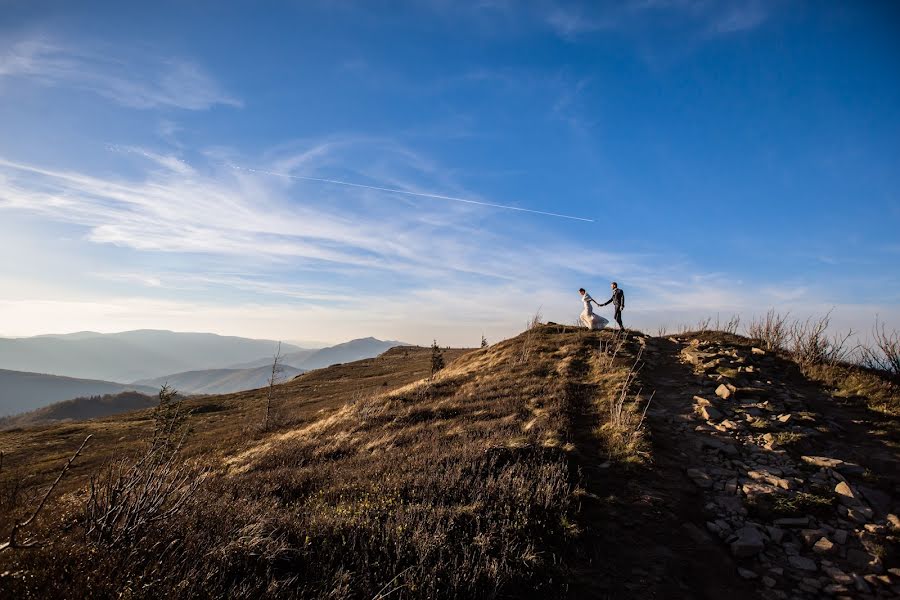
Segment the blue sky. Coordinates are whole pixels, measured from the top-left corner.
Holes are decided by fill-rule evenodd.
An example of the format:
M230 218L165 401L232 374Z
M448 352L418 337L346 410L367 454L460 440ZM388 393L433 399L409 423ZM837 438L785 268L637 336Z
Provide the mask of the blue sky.
M424 343L471 344L516 334L539 306L547 319L573 323L580 309L579 286L603 298L613 278L627 291L626 323L650 330L690 323L710 315L761 314L772 306L799 316L833 310L835 326L868 330L875 316L900 327L900 12L889 3L644 0L604 3L503 2L231 2L79 3L0 0L0 335L153 327L326 343L368 335ZM589 222L285 176L337 180L582 217Z

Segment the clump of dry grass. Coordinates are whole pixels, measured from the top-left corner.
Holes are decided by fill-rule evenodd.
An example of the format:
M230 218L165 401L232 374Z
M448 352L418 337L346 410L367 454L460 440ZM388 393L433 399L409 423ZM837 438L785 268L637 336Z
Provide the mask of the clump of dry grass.
M644 420L653 396L644 401L639 390L635 393L634 388L641 366L641 351L639 351L633 363L616 390L606 399L608 417L600 426L598 432L604 442L610 460L626 464L643 462L648 455L648 450L644 437Z

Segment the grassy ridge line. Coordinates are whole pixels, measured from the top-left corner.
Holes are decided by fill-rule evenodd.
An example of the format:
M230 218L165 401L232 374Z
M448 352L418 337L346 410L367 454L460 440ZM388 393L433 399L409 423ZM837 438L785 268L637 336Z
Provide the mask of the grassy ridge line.
M572 356L585 350L584 339L568 328L540 327L484 350L449 353L450 364L431 381L425 381L429 349L395 349L378 358L311 373L278 387L278 402L283 409L278 430L267 436L247 425L260 401L251 393L188 401L195 411L187 455L196 466L212 470L183 511L162 527L149 530L127 550L88 549L77 538L77 526L46 550L16 557L12 571L30 576L1 582L17 584L16 594L25 597L48 593L72 597L88 593L94 596L215 595L370 598L388 583L397 588L394 597L440 597L559 594L566 587L562 556L576 535L570 423L567 419ZM61 436L71 440L91 427L101 433L115 429L121 446L146 427L146 415L137 414L78 425ZM37 428L0 435L5 444L13 438L29 446L32 457L53 448L54 428ZM74 477L66 503L75 519L82 490ZM174 548L160 558L158 548Z

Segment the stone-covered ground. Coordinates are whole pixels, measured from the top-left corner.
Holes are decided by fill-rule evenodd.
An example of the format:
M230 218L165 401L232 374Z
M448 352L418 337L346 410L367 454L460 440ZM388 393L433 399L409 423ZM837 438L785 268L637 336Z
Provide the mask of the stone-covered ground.
M699 544L717 543L732 556L737 574L766 598L887 598L900 596L900 570L898 562L900 468L897 419L869 411L862 403L844 401L805 376L787 357L754 347L744 338L718 333L668 338L639 338L646 364L641 373L641 383L656 392L649 415L654 441L669 439L659 450L681 459L684 474L696 486L696 503L702 506L702 523L686 523L681 534L693 536Z

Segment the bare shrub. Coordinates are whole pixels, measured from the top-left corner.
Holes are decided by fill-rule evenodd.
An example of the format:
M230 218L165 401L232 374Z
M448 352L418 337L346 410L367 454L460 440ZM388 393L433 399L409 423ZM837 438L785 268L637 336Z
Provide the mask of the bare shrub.
M188 434L187 413L173 391L164 385L159 394L159 403L154 413L154 428L145 452L135 463L123 460L112 463L91 478L89 498L85 510L85 525L88 539L95 543L113 547L138 540L151 525L163 523L175 515L195 492L202 478L180 458L180 451Z
M264 431L269 429L271 404L274 396L275 387L279 378L279 374L284 371L280 364L281 356L281 342L279 341L277 345L277 349L273 357L272 369L268 383L265 412L263 427Z
M9 538L6 542L0 543L0 552L10 549L23 549L34 548L46 544L46 542L35 540L21 541L17 538L20 530L31 525L42 511L50 496L69 469L74 460L80 455L88 441L91 439L92 435L88 435L76 451L69 459L46 492L37 506L28 518L23 521L17 521L13 526Z
M698 332L705 332L710 330L710 325L712 321L712 317L707 317L707 318L699 321L694 328L693 331Z
M768 311L764 317L758 318L753 318L747 328L747 334L751 339L759 341L763 345L765 349L770 351L784 348L788 340L789 328L787 322L790 312L782 315L773 308Z
M741 319L739 315L733 315L726 321L720 321L720 317L717 313L714 327L712 328L716 331L720 331L731 334L736 334L739 328Z
M863 365L873 369L884 371L896 377L900 375L900 333L896 330L887 331L884 323L879 323L876 316L876 322L873 328L874 346L861 346L861 361Z
M796 321L789 329L790 350L794 358L801 366L826 365L832 365L842 362L846 362L853 354L856 348L847 345L853 333L852 329L843 335L839 334L829 337L827 332L830 322L830 310L825 316L816 318L811 317L804 321Z
M667 334L667 329L668 331L667 325L663 324L663 325L658 326L656 331L657 335L657 337L665 337Z

